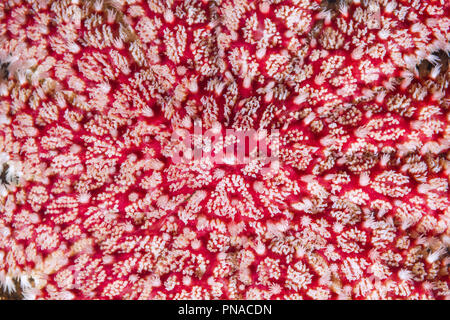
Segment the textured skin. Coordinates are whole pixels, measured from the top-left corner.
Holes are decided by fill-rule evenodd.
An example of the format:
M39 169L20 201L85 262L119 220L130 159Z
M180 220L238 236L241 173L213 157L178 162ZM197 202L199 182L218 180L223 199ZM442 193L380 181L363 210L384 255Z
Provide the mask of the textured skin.
M450 133L449 118L449 53L450 7L447 1L348 1L278 0L266 1L131 0L100 1L0 0L0 282L8 292L19 282L25 298L60 299L440 299L449 298L449 194L448 190ZM278 161L264 173L258 160L245 164L217 164L207 157L176 164L174 156L184 148L173 133L194 134L194 124L202 123L202 130L279 130ZM206 150L209 142L199 137L196 147Z

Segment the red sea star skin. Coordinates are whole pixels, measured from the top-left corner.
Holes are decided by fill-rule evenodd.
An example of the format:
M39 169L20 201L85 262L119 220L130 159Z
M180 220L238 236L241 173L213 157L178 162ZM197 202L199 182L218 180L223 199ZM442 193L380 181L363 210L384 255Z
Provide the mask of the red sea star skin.
M450 6L444 1L314 1L310 0L236 1L142 1L138 0L92 1L4 1L0 1L0 281L6 291L13 288L13 279L18 279L25 298L62 299L449 299L449 217L448 168L450 140L448 85ZM267 129L279 131L278 161L264 173L255 161L247 164L215 163L208 157L176 163L176 155L184 146L172 137L174 133L197 135L193 125L201 123L204 131ZM196 146L207 150L208 140L198 136Z

